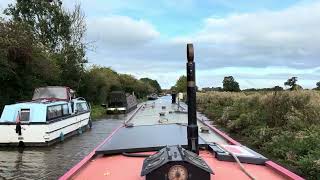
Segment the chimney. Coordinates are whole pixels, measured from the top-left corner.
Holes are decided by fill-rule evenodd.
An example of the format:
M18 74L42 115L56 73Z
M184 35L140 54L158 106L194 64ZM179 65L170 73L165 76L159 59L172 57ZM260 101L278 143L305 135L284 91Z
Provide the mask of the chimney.
M198 130L196 112L196 89L195 76L195 72L194 53L193 44L187 44L187 60L188 60L186 64L187 66L187 89L188 109L188 123L187 130L188 146L188 150L193 152L197 154L199 154L198 138Z

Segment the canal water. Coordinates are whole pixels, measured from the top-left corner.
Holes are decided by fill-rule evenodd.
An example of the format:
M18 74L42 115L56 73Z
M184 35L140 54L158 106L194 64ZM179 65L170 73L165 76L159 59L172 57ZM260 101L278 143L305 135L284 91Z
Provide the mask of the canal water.
M118 116L112 116L93 122L93 128L73 137L67 139L63 142L47 147L38 147L34 148L28 147L22 150L18 150L17 148L0 148L0 179L21 179L25 180L44 179L57 179L87 155L98 145L116 128L122 124L126 117L123 114Z

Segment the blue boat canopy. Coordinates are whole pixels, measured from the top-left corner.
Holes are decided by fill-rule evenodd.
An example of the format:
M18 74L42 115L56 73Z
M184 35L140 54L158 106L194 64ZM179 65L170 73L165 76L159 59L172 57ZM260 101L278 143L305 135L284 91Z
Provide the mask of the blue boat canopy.
M42 123L73 114L85 111L89 111L88 103L82 98L74 98L74 91L67 87L55 86L49 86L35 89L32 101L28 102L18 103L10 105L5 106L0 119L0 123L14 123L18 121L25 123Z

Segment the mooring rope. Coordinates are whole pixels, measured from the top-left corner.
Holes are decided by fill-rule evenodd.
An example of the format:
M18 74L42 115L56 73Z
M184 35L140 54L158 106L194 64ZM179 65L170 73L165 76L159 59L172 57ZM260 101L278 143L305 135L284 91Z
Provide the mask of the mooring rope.
M249 173L242 164L236 155L222 146L218 146L220 147L227 152L235 159L237 163L240 167L240 168L250 179L255 180L257 179Z

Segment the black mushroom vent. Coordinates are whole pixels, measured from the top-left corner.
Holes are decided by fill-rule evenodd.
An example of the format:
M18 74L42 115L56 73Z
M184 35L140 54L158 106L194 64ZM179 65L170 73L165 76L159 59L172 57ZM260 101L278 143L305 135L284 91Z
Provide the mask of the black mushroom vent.
M196 154L190 151L186 150L180 146L167 146L161 150L157 153L145 159L142 167L141 176L146 176L146 180L162 180L177 179L200 180L198 179L205 180L210 180L210 174L213 174L213 172L203 159Z

